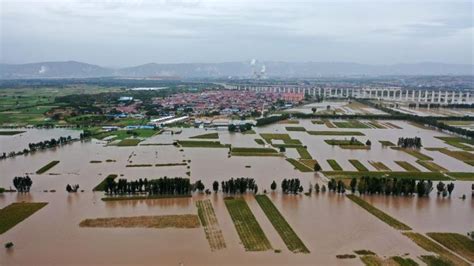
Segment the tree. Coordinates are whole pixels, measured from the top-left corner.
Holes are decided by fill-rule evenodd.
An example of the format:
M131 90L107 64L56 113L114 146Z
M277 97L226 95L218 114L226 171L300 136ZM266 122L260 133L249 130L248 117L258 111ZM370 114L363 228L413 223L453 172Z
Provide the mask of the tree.
M205 187L203 183L202 184L201 180L198 180L196 183L196 187L198 191L202 193L204 191Z
M445 191L446 188L444 183L441 180L437 185L437 194L438 196Z
M315 192L318 193L320 192L320 186L317 182L314 187L315 188Z
M230 124L228 127L228 131L233 132L237 131L236 130L236 126L234 124Z
M357 183L357 179L355 177L353 178L352 179L350 183L351 191L353 193L355 193Z
M371 141L369 140L367 140L366 143L367 146L371 146Z
M286 148L282 146L279 148L279 151L283 153L284 152L286 152Z
M311 109L314 115L315 112L316 114L317 108L316 107L312 107Z
M451 182L451 183L447 185L447 189L449 194L450 197L452 193L452 192L454 189L454 183Z
M274 191L276 190L277 186L276 182L274 180L271 184L271 190Z
M216 181L214 181L213 184L213 190L216 194L218 191L219 187L219 183Z
M322 169L318 162L316 162L314 166L314 170L315 172L319 171L323 170Z
M72 187L68 184L67 183L66 190L68 193L72 192Z

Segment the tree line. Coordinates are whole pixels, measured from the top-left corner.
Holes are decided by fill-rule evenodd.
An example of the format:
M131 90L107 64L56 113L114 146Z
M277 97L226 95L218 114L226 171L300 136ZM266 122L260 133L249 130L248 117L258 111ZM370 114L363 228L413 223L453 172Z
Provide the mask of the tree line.
M69 137L60 137L57 139L52 138L51 140L47 140L34 143L29 143L28 145L28 149L26 148L21 151L16 152L12 151L8 153L4 152L0 155L0 159L2 159L11 158L16 156L23 155L40 150L57 147L62 145L67 144L73 141L72 136L67 136Z
M290 194L297 194L303 192L303 187L300 183L300 180L297 178L293 178L295 179L283 179L281 183L281 188L283 192L283 193Z
M273 115L261 118L256 119L256 126L261 126L277 122L283 120L284 120L289 118L289 114L282 114L280 115Z
M146 178L133 181L128 181L125 179L119 179L117 183L114 179L106 179L105 189L105 193L111 195L117 195L136 194L145 193L149 195L190 195L191 191L197 187L192 185L189 178L185 178L179 177L169 178L165 176L161 178L149 180Z
M256 194L258 191L258 187L255 182L256 181L252 178L246 178L243 177L239 178L235 178L237 179L232 178L226 181L222 181L221 184L222 191L225 193L232 194L240 193L241 194L245 193L248 191L253 192ZM219 184L216 180L213 184L213 189L216 193Z
M406 196L411 196L415 194L421 197L429 196L430 193L433 189L433 182L430 180L418 180L402 178L381 178L364 176L359 179L355 178L351 179L349 186L352 193L359 192L359 194L366 194L370 195L377 194L390 195L397 196L401 195ZM340 193L345 193L346 187L342 180L337 181L333 178L328 183L328 190ZM443 196L450 195L454 189L454 183L451 183L446 186L443 182L439 182L437 186L438 191L438 195L443 194Z
M421 138L417 137L409 138L400 137L397 144L399 147L406 148L416 148L418 149L422 147Z

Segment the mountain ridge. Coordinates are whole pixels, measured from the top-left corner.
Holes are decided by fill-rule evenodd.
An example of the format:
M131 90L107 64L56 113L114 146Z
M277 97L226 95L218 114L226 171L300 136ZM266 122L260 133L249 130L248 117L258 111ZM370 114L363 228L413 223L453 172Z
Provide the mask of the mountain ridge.
M454 64L431 62L409 63L403 63L388 65L376 65L347 62L290 62L278 61L254 62L250 63L246 62L196 63L148 63L135 66L118 68L104 67L72 60L70 61L52 61L21 64L0 64L0 79L54 78L86 78L109 77L140 78L155 77L197 78L252 77L259 76L289 78L309 78L331 76L373 76L396 75L474 75L474 65L466 64Z

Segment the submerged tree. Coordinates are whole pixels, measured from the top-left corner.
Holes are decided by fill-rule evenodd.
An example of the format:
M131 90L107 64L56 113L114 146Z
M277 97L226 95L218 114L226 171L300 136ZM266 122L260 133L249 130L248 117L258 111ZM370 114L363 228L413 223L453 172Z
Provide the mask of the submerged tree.
M18 192L29 192L33 182L32 182L31 178L27 175L23 177L21 176L14 177L13 182L14 186Z
M274 180L271 184L271 190L274 191L276 190L277 186L276 182Z

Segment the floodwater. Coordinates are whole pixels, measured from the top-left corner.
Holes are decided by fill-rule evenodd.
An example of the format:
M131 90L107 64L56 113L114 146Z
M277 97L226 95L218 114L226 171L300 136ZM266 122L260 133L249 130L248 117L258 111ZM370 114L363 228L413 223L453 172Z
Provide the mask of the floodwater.
M14 176L30 173L33 180L32 190L29 194L5 193L0 196L0 208L20 201L49 202L47 206L0 236L1 243L12 241L16 246L11 250L0 249L0 265L77 264L180 265L234 265L244 263L250 265L361 265L360 259L338 260L335 255L350 253L357 249L369 249L381 256L391 256L409 253L412 258L426 253L399 232L374 217L343 196L330 193L309 196L301 195L284 195L274 191L268 195L311 252L310 254L292 254L287 248L252 196L245 195L247 202L274 248L283 252L245 252L224 203L221 193L209 195L195 195L191 198L109 202L100 201L104 194L91 189L108 175L114 173L128 179L185 176L189 170L192 182L201 179L209 189L214 180L221 181L233 177L250 177L255 179L261 191L268 190L273 179L279 184L283 178L299 178L306 191L309 184L323 184L327 178L314 173L300 173L281 157L228 157L228 149L177 148L171 145L123 147L105 146L103 142L94 140L87 142L77 142L54 149L0 161L0 187L10 188ZM345 150L327 145L323 139L342 139L346 137L313 136L303 132L286 132L285 127L294 125L276 124L256 129L257 133L287 133L307 146L310 153L321 165L324 170L332 170L325 160L335 158L344 170L356 170L347 160L358 159L369 169L375 170L367 161L380 161L395 171L404 171L394 161L398 160L407 161L421 169L415 158L403 152L381 147L377 140L388 140L396 143L399 136L421 136L424 147L445 147L456 150L435 137L447 134L415 127L403 121L390 121L403 129L329 129L324 125L313 125L310 120L300 120L300 125L309 130L338 130L361 131L367 136L356 137L364 143L369 138L372 142L371 150ZM449 198L438 198L434 190L429 198L365 196L366 200L410 226L417 232L454 232L465 233L474 227L474 202L470 190L471 182L456 181L453 195ZM211 252L202 228L192 229L122 229L82 228L77 225L86 218L178 214L196 214L195 201L202 198L211 198L227 246L224 250ZM77 131L29 130L21 136L0 136L0 150L8 149L21 150L30 142L70 135L74 137ZM434 158L434 162L452 171L473 172L473 167L439 152L432 152L422 148L422 152ZM150 144L170 144L175 140L213 131L193 128L182 129L182 133L157 135L142 142ZM260 135L242 135L219 131L220 142L237 147L258 147L254 140ZM189 169L185 166L159 167L124 167L128 164L176 163L191 160ZM54 159L61 162L43 175L33 173ZM79 184L84 192L69 194L64 189L67 184ZM288 157L298 157L293 148L287 151ZM468 195L465 201L458 198L463 194ZM94 159L103 163L90 163Z

